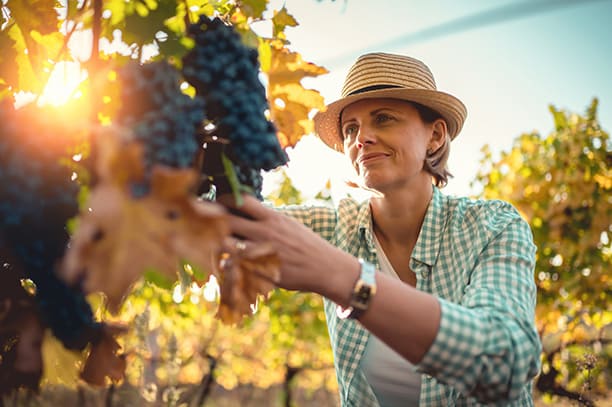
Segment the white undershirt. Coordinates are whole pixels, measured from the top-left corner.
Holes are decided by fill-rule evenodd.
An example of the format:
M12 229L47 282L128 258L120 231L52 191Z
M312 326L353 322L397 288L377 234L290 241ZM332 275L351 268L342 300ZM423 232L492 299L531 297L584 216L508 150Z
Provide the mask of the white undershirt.
M378 400L379 404L384 407L403 406L418 406L421 386L421 376L414 369L413 365L373 335L370 335L365 351L360 363L360 367ZM374 234L372 233L375 243L381 272L399 280L399 277L390 263Z

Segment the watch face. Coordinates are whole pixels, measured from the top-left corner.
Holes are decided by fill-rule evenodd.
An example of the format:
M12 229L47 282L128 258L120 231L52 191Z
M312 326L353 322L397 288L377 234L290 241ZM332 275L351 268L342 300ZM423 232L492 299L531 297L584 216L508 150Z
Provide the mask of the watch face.
M354 291L353 297L351 301L351 306L366 309L371 295L371 286L370 286L361 280L359 280L355 288L355 293Z
M376 269L372 264L359 259L361 266L361 275L354 287L349 307L345 309L337 305L337 316L342 319L351 318L358 318L368 308L371 297L376 293L376 286L375 277Z

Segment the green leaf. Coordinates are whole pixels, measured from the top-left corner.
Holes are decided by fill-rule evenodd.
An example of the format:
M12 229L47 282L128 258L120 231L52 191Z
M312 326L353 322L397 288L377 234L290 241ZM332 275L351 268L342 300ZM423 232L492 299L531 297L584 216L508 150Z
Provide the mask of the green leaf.
M48 34L57 30L58 26L58 15L55 9L56 4L56 0L31 0L27 1L8 1L7 6L11 12L13 18L19 26L24 35L29 35L30 31L35 30L43 34Z
M0 54L0 80L4 82L7 86L17 87L18 83L18 71L16 61L17 56L15 40L10 37L6 31L2 31L0 34L0 48L2 51Z
M237 206L241 206L243 204L243 200L240 192L241 188L241 185L239 181L232 162L223 152L221 155L222 163L224 168L224 172L227 178L233 193Z
M165 21L174 16L177 10L177 0L152 0L147 3L135 2L131 13L125 16L125 27L123 31L123 38L125 42L129 44L134 43L141 45L152 43L155 38L155 34L160 31L166 31Z
M104 4L104 10L109 11L111 16L109 20L109 33L112 35L113 28L119 28L120 26L124 26L124 22L127 10L128 3L123 0L106 0Z
M154 269L148 269L143 273L145 281L153 284L161 288L167 289L169 290L173 288L174 281L164 274Z
M39 94L44 85L37 75L32 64L35 57L25 52L27 48L26 45L25 40L20 31L18 26L16 24L9 27L8 34L14 42L14 48L16 52L16 57L15 57L17 76L18 76L16 88L15 90L28 91Z
M74 20L79 14L79 0L68 0L66 4L67 12L66 16L67 20Z
M191 48L188 41L183 40L187 38L180 38L174 35L169 35L165 41L155 41L159 49L160 56L163 57L176 59L177 61L181 61L183 56L188 52Z
M193 278L197 280L197 281L201 281L206 280L210 273L207 273L199 267L190 264L192 273L193 273Z
M244 0L240 2L241 4L241 8L247 16L257 19L262 17L263 13L267 7L267 0Z
M556 130L560 130L568 127L568 123L567 118L564 112L556 110L557 109L550 105L549 109L553 115L554 122L555 128Z
M286 7L283 7L280 11L276 12L272 19L273 25L273 33L274 37L278 37L279 34L283 33L287 26L294 27L298 25L297 21L292 15L288 13Z

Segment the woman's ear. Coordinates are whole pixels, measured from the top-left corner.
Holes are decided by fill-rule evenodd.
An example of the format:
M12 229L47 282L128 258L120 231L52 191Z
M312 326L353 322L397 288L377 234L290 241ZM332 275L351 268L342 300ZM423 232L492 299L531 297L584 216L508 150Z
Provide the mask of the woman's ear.
M432 124L432 131L430 141L428 147L428 151L434 152L438 150L444 143L446 137L447 131L447 126L446 121L440 118L435 120Z

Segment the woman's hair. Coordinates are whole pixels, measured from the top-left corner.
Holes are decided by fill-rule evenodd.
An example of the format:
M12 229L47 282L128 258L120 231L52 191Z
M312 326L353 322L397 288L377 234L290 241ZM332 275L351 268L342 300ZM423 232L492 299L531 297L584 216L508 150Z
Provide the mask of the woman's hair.
M428 151L425 160L423 168L435 178L435 185L438 187L442 187L446 185L449 177L453 175L448 171L447 163L450 151L451 140L448 131L444 136L444 142L441 147L434 151ZM430 124L439 119L444 119L437 111L415 102L408 102L416 109L424 123Z

